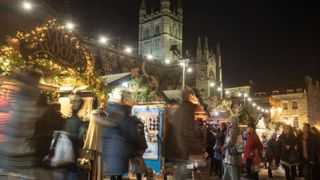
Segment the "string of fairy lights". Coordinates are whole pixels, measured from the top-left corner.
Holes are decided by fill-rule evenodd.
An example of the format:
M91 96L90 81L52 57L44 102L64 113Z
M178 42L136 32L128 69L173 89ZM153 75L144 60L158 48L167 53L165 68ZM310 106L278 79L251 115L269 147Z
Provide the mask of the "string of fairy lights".
M230 91L225 89L224 91L221 86L216 86L215 82L211 82L210 85L211 88L213 88L220 93L223 93L223 91L225 95L238 97L239 98L243 98L245 104L245 102L247 102L254 108L258 111L262 113L263 113L267 114L271 112L266 108L262 107L262 106L255 102L254 102L253 98L248 95L247 93L239 92L230 92Z

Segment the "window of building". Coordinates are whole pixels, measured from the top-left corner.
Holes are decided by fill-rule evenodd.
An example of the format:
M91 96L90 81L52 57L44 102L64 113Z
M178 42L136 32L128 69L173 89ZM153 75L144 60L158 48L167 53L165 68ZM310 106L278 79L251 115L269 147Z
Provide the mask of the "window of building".
M302 93L304 91L300 88L298 89L296 89L297 94L298 93Z
M298 116L294 116L293 119L293 127L299 127L299 117Z
M298 102L299 101L296 100L292 101L292 109L298 109Z
M283 119L284 123L288 122L289 121L289 117L288 116L284 116Z
M156 25L155 32L156 35L159 35L160 33L160 29L159 25Z
M284 101L283 100L282 105L283 110L288 110L288 102L286 101Z
M287 93L290 94L294 93L294 90L293 89L289 89L288 88Z
M275 90L271 93L274 95L278 95L279 93L279 91L277 90Z

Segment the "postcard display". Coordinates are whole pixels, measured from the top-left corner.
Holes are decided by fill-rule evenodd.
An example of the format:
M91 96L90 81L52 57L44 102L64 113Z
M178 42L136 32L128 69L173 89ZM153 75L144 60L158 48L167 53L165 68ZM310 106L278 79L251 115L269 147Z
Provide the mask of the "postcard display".
M163 119L163 115L164 109L159 107L137 106L135 106L133 110L134 114L143 122L145 130L145 134L148 147L143 156L145 160L147 167L151 167L157 174L161 174L161 155L162 135L163 129L162 125Z

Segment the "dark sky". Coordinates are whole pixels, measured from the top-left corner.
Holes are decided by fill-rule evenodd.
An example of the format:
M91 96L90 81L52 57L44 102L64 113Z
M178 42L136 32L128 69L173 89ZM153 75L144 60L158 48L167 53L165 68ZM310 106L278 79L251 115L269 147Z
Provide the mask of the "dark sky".
M301 80L304 75L310 75L320 79L320 7L314 2L303 0L298 1L296 0L182 0L184 8L184 50L188 49L194 51L198 36L208 36L209 42L213 45L220 41L222 54L224 82L227 86L246 84L249 80L253 80L259 83L264 83L270 81L282 81ZM97 36L100 34L105 34L111 37L120 37L123 43L136 46L138 37L138 12L141 0L69 0L69 11L73 18L81 29ZM64 0L45 0L50 4L58 11L61 12L63 8Z

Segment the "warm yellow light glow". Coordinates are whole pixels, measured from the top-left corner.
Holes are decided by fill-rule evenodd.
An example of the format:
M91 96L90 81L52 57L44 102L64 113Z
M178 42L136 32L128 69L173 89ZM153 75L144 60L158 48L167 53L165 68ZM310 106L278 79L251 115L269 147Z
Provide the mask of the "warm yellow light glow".
M215 85L214 81L213 83L212 81L210 84L211 87L214 87Z
M165 59L165 64L170 64L171 62L171 60L169 59Z
M251 102L252 100L252 98L248 98L248 101Z
M193 71L192 68L189 67L187 70L188 73L191 73Z
M228 95L231 93L227 90L225 93Z

